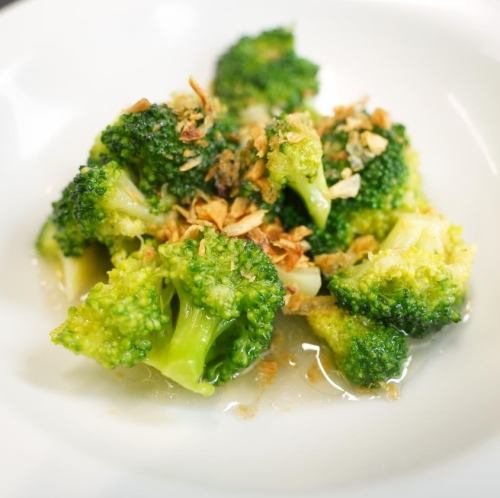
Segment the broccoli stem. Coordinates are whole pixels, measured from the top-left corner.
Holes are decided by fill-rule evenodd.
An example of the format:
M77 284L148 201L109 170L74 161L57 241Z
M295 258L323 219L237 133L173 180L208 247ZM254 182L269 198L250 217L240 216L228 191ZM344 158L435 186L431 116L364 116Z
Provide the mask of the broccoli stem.
M152 341L152 347L145 361L145 363L160 370L167 355L173 333L173 326L171 313L169 313L169 320L162 332L154 337ZM170 304L175 292L174 286L169 285L162 290L161 299L161 306L166 316L165 311L170 309Z
M195 306L182 292L178 292L179 302L179 311L173 335L167 346L153 351L148 357L146 363L156 368L163 374L185 388L204 396L209 396L213 394L215 389L213 385L208 382L202 380L207 354L216 338L227 326L229 322L211 316L202 308Z
M446 236L447 224L435 216L434 219L426 215L414 214L406 214L400 218L381 246L383 250L389 249L406 250L412 247L418 247L431 253L443 254L444 250L443 240Z
M320 229L324 229L326 225L331 206L331 202L328 196L328 189L326 181L323 175L318 174L313 183L302 177L297 179L291 178L288 185L299 194L305 203L306 207L314 222Z
M148 233L154 228L163 224L165 217L151 213L151 209L143 193L137 187L130 178L128 173L121 171L115 183L112 191L108 193L106 200L106 206L109 210L118 212L135 219L142 221L145 227L145 231ZM131 236L137 235L133 223L130 223Z

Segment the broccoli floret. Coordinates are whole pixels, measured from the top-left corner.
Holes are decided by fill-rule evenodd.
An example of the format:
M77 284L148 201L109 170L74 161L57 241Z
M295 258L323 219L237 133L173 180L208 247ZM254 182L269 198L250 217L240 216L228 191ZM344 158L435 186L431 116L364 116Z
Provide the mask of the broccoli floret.
M411 150L404 126L395 123L388 129L377 126L347 132L345 120L338 121L322 135L324 155L323 160L326 178L329 186L340 180L342 171L348 168L360 174L361 186L357 195L352 198L333 200L330 215L324 230L316 231L309 239L314 254L333 252L347 249L355 237L372 233L378 240L383 240L396 221L399 213L425 210L427 204L422 193L416 154ZM375 155L364 144L364 132L386 141L386 146L382 153ZM369 115L363 114L368 122Z
M114 255L130 245L133 250L137 247L128 239L145 235L156 235L167 219L168 214L155 214L143 193L136 186L129 173L116 162L112 161L105 164L92 167L82 166L79 172L63 192L60 200L55 203L51 219L55 229L54 237L65 256L81 256L88 245L94 241L103 242Z
M448 323L460 321L472 261L473 251L462 239L460 228L450 224L438 215L403 214L381 246L380 251L366 261L335 274L330 280L329 289L337 299L340 306L345 307L355 314L361 314L398 328L413 336L422 336L429 332L440 329Z
M93 358L106 367L131 366L142 362L152 366L184 387L200 394L209 395L214 392L214 386L232 378L258 358L270 343L276 311L283 303L283 289L273 264L257 245L241 239L231 239L207 229L199 239L165 244L156 249L148 243L139 251L121 262L109 274L109 284L99 283L91 290L83 303L70 309L66 322L52 332L52 340L77 353L81 353Z
M74 216L78 221L84 235L89 240L96 239L108 245L112 245L115 238L126 237L133 238L146 234L155 236L166 220L168 215L163 213L155 214L143 193L139 190L131 178L130 174L114 160L100 167L90 168L86 166L81 167L79 173L73 181L74 186L73 195L73 206Z
M318 66L306 59L298 57L295 52L293 32L282 28L279 28L263 32L255 37L246 36L242 38L218 59L214 87L215 92L233 113L240 113L245 107L262 104L271 112L292 112L302 107L305 99L316 94L319 87L317 76Z
M64 256L71 257L81 256L91 241L85 236L76 216L74 205L74 199L76 191L76 184L72 181L63 190L59 199L52 204L52 214L50 218L50 224L55 228L53 236L62 252ZM44 228L49 228L46 224L42 229L41 234L44 234Z
M54 223L50 217L44 224L40 232L36 242L36 247L38 252L52 267L61 284L68 301L73 301L85 293L96 283L105 279L106 273L110 266L109 255L105 247L98 244L93 243L84 248L81 256L65 256L62 251L55 237L57 232Z
M313 330L317 335L325 339L333 352L336 365L339 370L352 384L367 388L378 387L381 383L400 376L408 355L407 339L405 335L393 327L380 324L360 315L352 315L341 309L335 307L327 310L317 310L308 315L307 319Z
M52 261L58 260L61 256L61 249L55 237L57 230L51 218L49 217L42 226L35 243L35 247L40 255L47 260Z
M162 258L167 280L173 287L178 300L178 313L171 342L166 353L147 362L183 386L204 395L210 395L214 389L213 385L229 380L253 363L270 344L275 314L282 305L284 292L273 264L260 248L251 242L219 235L211 230L206 230L202 239L162 245L159 250Z
M151 204L161 210L161 194L165 192L182 200L189 198L199 189L210 192L213 188L211 184L205 181L205 176L220 152L228 147L227 136L230 130L226 120L217 118L212 124L200 106L175 109L166 104L154 104L140 112L125 113L113 124L107 127L102 133L91 152L90 159L94 161L101 155L114 159L130 169L138 178L138 186L146 195ZM190 161L193 168L183 171L179 169Z
M319 137L312 125L309 115L305 113L294 113L274 120L267 130L268 148L266 159L266 166L270 183L273 189L279 193L286 185L298 193L311 217L318 227L324 228L330 211L330 203L328 188L325 178L321 159L322 155L322 149Z
M162 273L154 256L154 249L146 245L143 250L120 262L109 274L109 282L96 284L82 303L69 309L67 320L50 334L54 343L60 344L78 354L83 354L94 359L107 368L114 368L120 366L130 367L145 360L152 347L152 337L168 339L171 328L171 318L169 313L164 313L162 291Z

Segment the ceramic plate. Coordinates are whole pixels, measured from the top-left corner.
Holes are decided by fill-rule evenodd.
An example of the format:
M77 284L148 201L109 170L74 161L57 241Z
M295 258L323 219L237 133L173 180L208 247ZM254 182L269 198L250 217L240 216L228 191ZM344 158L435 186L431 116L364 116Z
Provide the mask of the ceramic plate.
M17 2L0 11L0 157L1 173L0 301L1 323L0 371L1 495L7 497L172 496L367 496L499 496L498 468L500 460L500 335L498 331L500 284L500 181L500 45L498 4L477 2L279 2L120 0L50 0ZM472 281L470 320L443 332L412 367L399 401L363 398L353 402L340 395L319 394L300 383L280 383L246 413L237 403L244 390L224 389L215 398L204 400L174 394L141 370L121 375L104 371L94 364L51 345L47 333L63 316L34 259L33 240L55 197L84 159L97 131L139 97L164 101L173 90L186 89L189 74L206 84L210 82L216 56L238 36L278 25L295 26L300 53L320 63L322 88L317 104L323 111L365 95L407 125L415 147L420 151L425 188L434 204L465 229L465 237L479 246Z

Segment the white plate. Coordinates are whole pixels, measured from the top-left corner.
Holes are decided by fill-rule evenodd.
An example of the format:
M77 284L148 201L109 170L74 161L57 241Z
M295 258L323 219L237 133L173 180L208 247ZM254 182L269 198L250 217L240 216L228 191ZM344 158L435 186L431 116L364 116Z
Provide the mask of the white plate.
M499 277L500 58L499 8L491 3L390 3L274 2L122 0L25 1L0 11L0 152L1 176L0 305L2 324L0 355L1 496L234 496L239 493L268 495L389 496L498 496L500 489L497 471L500 460L500 337L498 333ZM464 224L466 237L479 246L473 281L471 321L445 332L406 382L400 401L370 400L296 404L289 410L265 408L247 421L223 411L218 401L183 403L154 398L154 388L121 381L84 360L51 345L46 334L59 318L51 310L32 262L32 241L56 194L83 160L96 132L122 108L142 96L163 101L172 90L185 88L190 73L206 84L210 79L216 55L239 35L280 24L295 25L300 52L316 60L322 66L322 92L318 101L323 110L366 94L407 124L416 147L420 150L426 187L431 199L456 222Z

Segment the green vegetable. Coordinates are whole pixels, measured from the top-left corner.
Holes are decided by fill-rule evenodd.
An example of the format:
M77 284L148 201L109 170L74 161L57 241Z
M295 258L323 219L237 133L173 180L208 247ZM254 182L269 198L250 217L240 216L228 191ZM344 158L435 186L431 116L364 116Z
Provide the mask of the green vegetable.
M200 394L209 395L214 392L214 385L227 381L252 364L270 344L276 311L283 303L283 289L272 263L259 247L250 242L239 239L231 239L207 229L199 239L161 245L157 251L149 244L128 258L119 262L109 274L109 284L99 283L90 291L86 300L78 306L70 309L67 321L52 332L52 340L77 353L81 353L93 358L106 367L131 366L141 362L149 364L184 387Z
M69 309L67 320L52 332L51 336L54 343L60 344L78 354L83 354L94 359L106 368L114 368L119 366L130 367L144 361L152 348L153 338L167 340L171 329L171 315L164 312L162 283L163 275L156 258L149 257L151 247L145 246L143 250L120 262L109 274L109 282L96 284L82 303Z
M368 234L374 235L378 240L382 240L393 226L401 212L412 212L424 209L427 205L422 193L416 155L410 148L404 127L398 123L387 130L375 126L371 132L387 140L387 146L381 154L374 157L370 156L368 151L357 144L348 146L348 134L342 128L346 121L340 121L322 136L324 153L323 160L327 181L331 185L340 180L340 172L354 165L347 159L333 159L341 152L348 153L348 149L357 153L353 157L353 161L364 159L363 167L359 171L361 186L357 195L352 198L332 200L331 212L324 230L316 231L309 239L314 254L334 252L347 249L355 237Z
M142 112L124 113L117 121L104 130L91 153L91 159L104 155L116 160L131 170L138 178L138 186L147 196L152 205L161 210L161 195L162 191L180 199L186 199L193 196L197 189L212 191L213 187L204 178L221 151L229 146L226 137L230 130L224 118L216 119L212 125L200 105L179 110L164 104L154 104ZM190 161L196 166L186 171L179 170Z
M460 229L433 212L423 195L416 157L403 125L393 123L381 108L370 114L360 104L336 107L333 116L321 116L311 105L310 98L318 92L318 66L296 54L292 31L279 28L241 38L219 58L211 97L190 79L193 94L177 94L169 103L153 104L143 98L98 134L86 164L62 192L35 243L39 254L54 268L70 300L81 300L69 309L66 321L50 333L53 341L108 368L149 365L184 388L205 396L251 367L270 346L276 312L284 305L285 286L290 298L285 313L306 315L311 327L332 349L338 369L351 384L371 389L400 376L408 358L408 336L420 337L461 319L474 250L462 240ZM318 254L346 251L314 259ZM352 242L362 235L374 235L358 242Z
M55 203L51 220L55 228L54 237L65 256L81 256L85 248L93 241L99 241L108 246L112 253L120 252L128 243L127 239L147 234L155 235L167 219L167 214L154 214L146 198L133 182L129 173L113 160L105 164L92 167L82 166L79 172L63 192L60 200Z
M438 329L449 323L461 321L461 310L465 300L466 286L469 278L473 251L462 239L460 228L450 224L441 217L434 215L404 214L399 220L382 245L380 251L368 260L334 275L330 280L329 289L338 301L339 305L348 309L355 314L365 315L373 319L396 327L413 336L421 336Z
M307 316L307 320L316 334L326 340L333 352L336 365L340 371L352 384L367 388L378 387L381 383L400 376L409 353L406 336L393 327L380 324L360 315L351 315L340 308L332 308L327 310L316 310Z
M275 191L281 191L286 185L298 193L311 217L318 227L324 228L327 221L331 203L329 197L328 188L325 178L321 159L322 155L321 143L318 135L312 126L311 119L307 113L294 113L274 120L267 129L268 147L266 167L268 172L268 178Z
M232 112L237 113L250 106L263 105L271 112L292 112L303 107L306 98L316 94L319 86L317 77L318 67L306 59L297 56L294 47L294 38L292 32L282 28L279 28L263 32L255 37L246 36L242 38L218 59L214 87L214 91L229 108Z
M213 384L227 381L252 364L270 345L275 314L282 305L284 293L274 266L260 248L251 242L219 235L207 229L202 239L162 245L160 249L168 281L173 287L179 303L179 310L171 343L166 355L149 362L163 373L188 389L207 395L213 392Z
M86 292L96 283L105 279L106 273L110 266L110 261L108 251L103 246L93 243L84 248L81 256L65 256L61 250L59 244L55 238L56 232L56 228L50 217L44 224L40 232L36 242L36 247L39 254L51 265L59 280L63 288L68 301L73 301L78 298Z
M61 254L61 250L55 237L57 230L52 220L49 217L42 226L35 243L35 246L39 254L47 260L56 260L60 258Z

